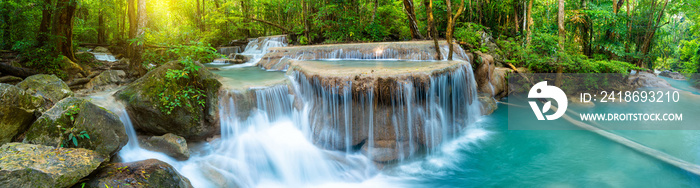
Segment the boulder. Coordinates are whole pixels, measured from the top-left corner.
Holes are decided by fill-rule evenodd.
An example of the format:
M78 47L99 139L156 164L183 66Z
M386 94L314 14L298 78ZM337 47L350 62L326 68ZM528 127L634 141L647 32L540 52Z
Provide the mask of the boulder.
M60 62L61 67L60 67L62 71L64 71L68 76L67 80L71 80L74 78L86 77L88 75L80 65L74 62L67 57L65 56L59 56L61 63Z
M169 62L149 72L144 76L133 82L125 88L115 93L117 99L125 102L127 111L136 129L154 135L162 135L168 133L172 133L183 137L190 141L200 141L219 133L218 114L218 99L217 94L221 85L216 75L207 70L202 64L196 63L199 69L187 79L182 78L176 82L169 81L166 77L168 70L183 70L185 66L177 62ZM176 96L181 96L176 93L185 89L187 84L192 84L191 87L202 90L203 95L203 105L195 100L186 98L180 101L180 105L169 109L166 102L172 102L172 98ZM163 96L165 92L169 96Z
M92 52L97 53L110 53L110 52L107 48L98 46L99 47L95 47Z
M35 113L40 107L43 101L41 98L35 97L27 93L18 87L12 85L0 83L0 145L10 142L17 135L24 132L27 128L35 119Z
M0 147L0 179L0 184L3 187L24 188L45 187L69 187L75 184L96 169L107 159L104 156L90 150L79 148L57 148L49 146L15 143L9 143Z
M494 80L493 75L495 71L495 66L493 58L491 55L482 53L477 51L475 57L477 65L475 71L475 79L477 83L479 93L480 92L490 94L495 97L494 87L491 86L491 80Z
M641 87L662 88L672 88L670 84L665 80L656 76L655 74L647 72L635 72L637 71L630 73L627 83L631 85L637 87Z
M17 84L16 86L24 90L28 93L32 95L39 96L45 99L45 104L48 109L54 104L63 99L74 95L67 84L62 80L54 75L39 74L28 77L23 81Z
M126 78L126 73L122 70L108 70L101 73L89 81L85 86L86 89L90 91L101 91L106 89L107 88L111 88L118 85L123 83L125 78Z
M86 187L102 188L107 187L133 188L154 187L187 188L191 188L192 186L188 179L177 172L177 170L167 163L154 159L148 159L148 160L126 163L121 163L111 164L101 169L89 180L85 184Z
M493 92L494 96L492 96L496 99L500 99L504 97L508 96L508 78L509 74L513 72L512 69L508 68L497 67L492 74L490 82L493 87Z
M497 105L496 100L488 94L480 93L479 94L479 98L478 98L481 105L481 114L484 115L488 115L492 113L498 108Z
M4 83L14 85L24 80L22 78L8 75L9 76L4 76L0 77L0 83Z
M124 146L128 140L124 126L116 114L97 106L85 99L75 98L71 97L62 100L36 120L25 134L24 143L39 144L43 145L82 148L93 150L100 154L107 156L112 156ZM78 137L74 139L69 139L71 133L77 136L87 134L84 138Z
M362 153L367 156L369 156L371 160L382 163L386 163L398 160L404 157L404 158L415 152L410 149L410 145L409 141L403 141L397 144L397 140L379 140L374 142L374 146L371 151L367 143L362 146ZM398 144L402 144L400 148ZM412 147L415 149L417 147Z
M148 150L165 153L167 155L179 160L187 160L190 156L189 149L188 149L186 140L184 138L171 133L160 136L156 136L141 138L139 138L139 142L141 147Z
M673 72L666 70L659 73L659 76L662 76L670 78L677 80L686 80L686 77L680 73L676 72Z

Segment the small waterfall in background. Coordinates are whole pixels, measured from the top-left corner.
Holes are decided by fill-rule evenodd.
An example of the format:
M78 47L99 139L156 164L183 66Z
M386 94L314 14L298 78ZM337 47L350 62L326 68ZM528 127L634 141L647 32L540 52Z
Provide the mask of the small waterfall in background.
M287 38L283 34L279 36L273 36L256 38L250 40L243 52L236 55L237 56L246 56L249 58L248 62L241 64L234 65L223 67L221 68L238 68L242 67L255 66L266 53L268 52L269 48L276 47L282 47L287 46Z

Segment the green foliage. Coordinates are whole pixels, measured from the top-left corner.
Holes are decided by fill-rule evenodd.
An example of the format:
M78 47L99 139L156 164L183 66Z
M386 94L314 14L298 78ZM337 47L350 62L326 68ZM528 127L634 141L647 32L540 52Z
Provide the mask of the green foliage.
M60 134L61 142L60 147L68 147L72 144L74 147L78 147L78 140L90 139L90 137L86 131L81 131L76 129L73 125L76 119L77 114L80 112L80 108L73 105L68 107L64 113L65 116L68 117L68 123L71 125L57 125L58 130ZM65 139L64 136L68 136Z
M468 22L470 23L457 23L454 35L456 40L467 43L467 47L471 47L473 51L487 52L489 50L481 42L481 33L485 31L485 27L481 25ZM465 50L470 50L469 48Z

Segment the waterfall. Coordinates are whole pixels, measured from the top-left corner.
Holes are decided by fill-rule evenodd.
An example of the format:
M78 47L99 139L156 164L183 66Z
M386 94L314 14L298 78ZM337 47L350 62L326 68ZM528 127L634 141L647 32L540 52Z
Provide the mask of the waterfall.
M336 81L322 80L317 77L309 77L302 72L294 70L291 77L296 95L301 98L305 105L303 111L310 113L307 120L309 128L310 139L322 148L340 150L350 152L360 147L366 148L367 154L371 156L378 140L384 143L392 143L399 160L407 158L424 146L431 152L441 143L456 137L465 126L475 121L480 115L480 108L478 102L476 90L476 83L469 65L462 65L450 72L438 75L429 76L430 80L424 81L418 78L403 80L397 80L393 83L386 83L394 88L390 90L381 90L373 88L361 88L365 91L356 91L358 87L371 84L365 83L354 83L350 81ZM377 83L374 87L385 87ZM390 129L394 133L387 133ZM384 148L391 147L384 144Z
M249 61L245 63L241 64L228 66L222 68L237 68L242 67L255 66L266 53L268 53L270 48L277 47L282 47L287 46L287 39L285 35L281 35L277 36L272 36L256 38L250 40L243 52L236 55L237 56L241 55L242 56L249 56Z

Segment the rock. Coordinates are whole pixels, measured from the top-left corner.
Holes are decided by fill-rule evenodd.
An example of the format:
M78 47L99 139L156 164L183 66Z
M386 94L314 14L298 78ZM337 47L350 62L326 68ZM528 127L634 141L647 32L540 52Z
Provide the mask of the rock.
M655 74L647 72L631 72L628 78L628 84L629 84L636 87L641 87L662 88L672 88L670 84L665 80L656 76Z
M686 77L680 73L676 72L673 72L666 70L659 73L659 76L662 76L671 78L677 80L686 80Z
M71 80L74 78L85 77L88 75L80 65L72 61L68 58L64 56L59 56L60 60L61 70L65 72L68 76L67 80Z
M166 74L170 69L177 70L184 69L183 65L177 62L169 62L149 72L123 89L115 93L116 98L125 102L127 111L136 129L155 135L162 135L168 133L172 133L183 137L190 141L200 141L219 133L218 112L218 98L217 94L221 85L216 76L205 68L202 64L196 63L199 68L196 74L190 76L190 83L199 83L196 87L202 90L205 95L204 100L204 106L196 103L196 101L189 100L181 101L181 106L173 108L168 115L166 107L160 101L160 94L164 91L179 91L185 89L184 82L174 82L166 85Z
M481 114L483 115L487 115L491 114L498 108L497 105L496 100L489 95L490 94L479 93L479 98L478 98L481 105Z
M504 97L508 96L508 76L513 72L512 69L508 68L497 67L496 69L495 67L493 74L492 74L490 82L493 87L493 92L494 96L492 96L496 99L500 99Z
M226 64L239 64L244 63L244 61L239 59L215 59L214 58L213 63Z
M75 98L72 97L62 100L53 107L47 111L33 123L25 135L24 143L38 144L52 146L58 146L82 148L93 150L100 154L107 156L112 156L127 143L128 139L124 126L120 120L116 115L109 111L97 106L85 99ZM80 135L83 130L89 138L76 138L77 146L68 136L71 132L76 135Z
M108 70L101 73L97 76L90 80L85 86L85 88L91 91L101 91L112 87L107 87L110 86L116 86L124 82L124 78L126 77L126 73L122 70Z
M479 59L474 61L477 62L478 66L475 70L475 77L478 87L478 91L484 93L490 94L495 97L494 87L491 84L491 80L494 80L493 76L495 68L493 57L488 54L485 54L477 51L476 53L475 51L476 57L474 57Z
M54 75L39 74L28 77L23 81L17 84L18 87L27 91L27 93L44 98L46 101L47 108L49 108L54 104L63 99L74 95L67 84L60 79Z
M92 52L97 53L110 53L110 52L107 48L98 46L99 47L95 47Z
M22 81L23 81L23 79L19 77L11 76L7 75L9 76L6 76L0 77L0 83L4 83L14 85Z
M402 145L403 151L399 148L395 140L379 140L375 142L374 146L371 151L367 143L362 146L362 154L369 156L372 161L378 162L385 163L394 161L403 157L408 157L411 153L416 152L410 150L410 145L408 141L404 141L400 143ZM417 147L412 147L415 149ZM371 156L369 155L371 152Z
M154 159L148 159L148 160L126 163L119 163L111 164L106 167L101 169L89 180L85 183L86 187L92 187L99 188L110 187L117 188L115 187L126 188L159 187L182 188L191 188L192 186L188 179L177 172L177 170L167 163Z
M43 100L40 98L32 96L18 87L12 85L0 83L0 145L10 142L17 135L24 132L30 124L31 125L35 118L35 112L42 105Z
M188 149L186 140L184 138L171 133L160 136L154 136L146 138L139 139L140 146L145 149L158 152L161 152L174 158L180 160L187 160L190 156L189 149Z
M24 188L45 187L68 187L75 184L96 169L100 164L106 160L103 155L90 150L80 148L76 149L70 148L56 148L49 146L15 143L9 143L0 147L0 179L0 184L3 187Z

